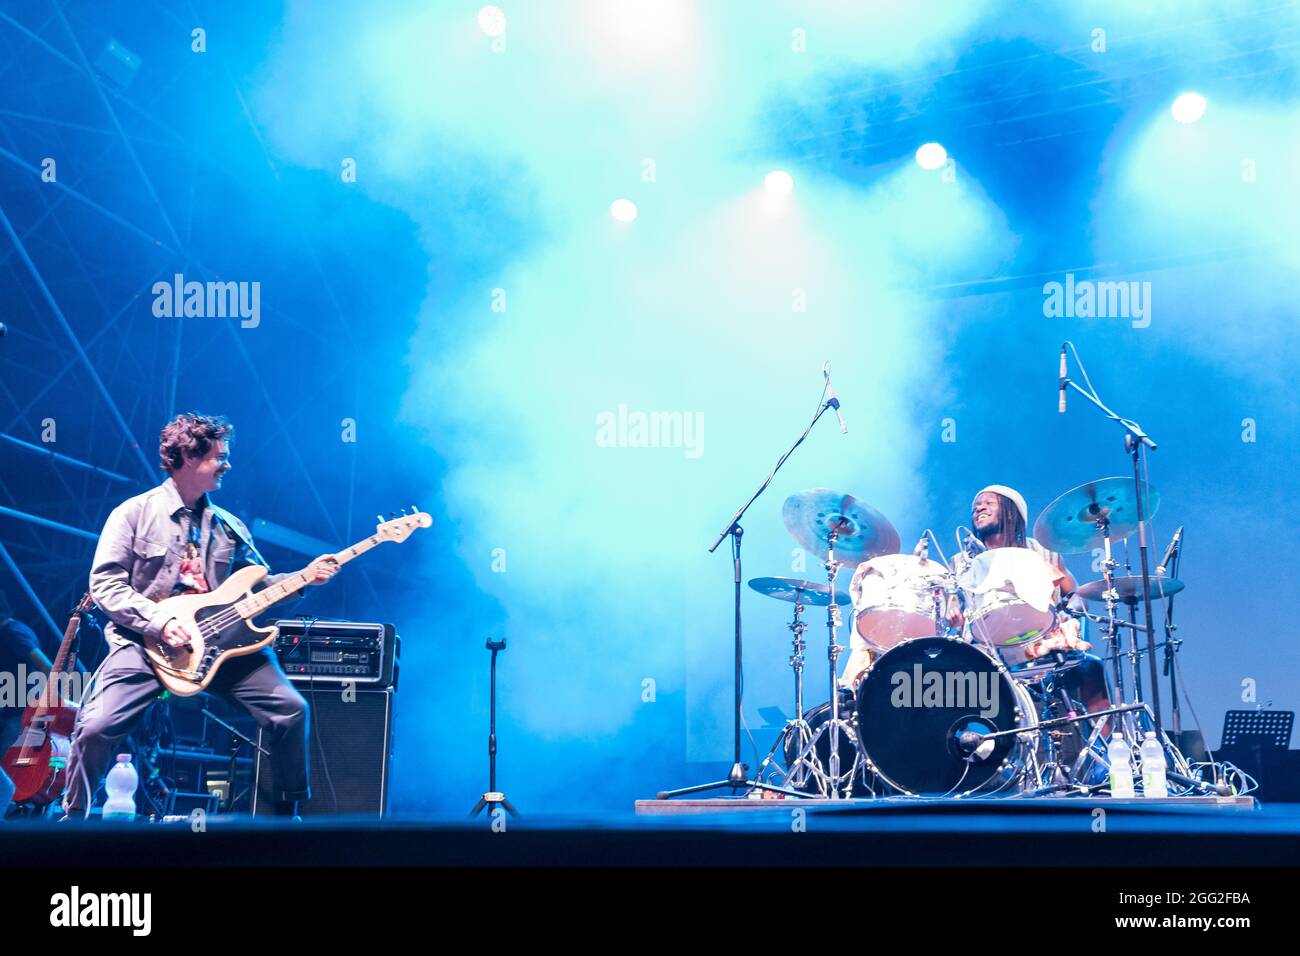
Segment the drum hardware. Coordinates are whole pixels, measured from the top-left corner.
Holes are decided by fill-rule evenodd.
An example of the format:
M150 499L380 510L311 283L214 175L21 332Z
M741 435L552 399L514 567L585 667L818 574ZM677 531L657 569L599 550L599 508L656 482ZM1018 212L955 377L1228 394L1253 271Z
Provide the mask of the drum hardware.
M857 737L849 723L840 717L838 685L838 658L843 649L837 640L837 629L840 623L839 605L834 602L827 602L827 645L830 703L831 710L827 722L815 732L796 759L796 766L808 753L812 753L819 738L824 734L829 738L829 752L824 784L827 791L823 794L830 799L839 799L841 784L847 785L845 796L852 796L852 778L857 766L856 760L847 774L841 774L841 759L839 735L842 731L857 747ZM826 534L826 560L823 565L826 571L828 593L835 593L835 579L841 567L835 552L839 537L839 521L829 525ZM821 771L814 760L813 775L820 775ZM786 502L787 506L799 496L792 496Z
M841 567L856 567L864 562L898 550L901 540L896 529L878 510L850 495L819 488L793 494L783 503L782 514L786 528L802 548L809 553L825 553L826 594L836 594L835 581ZM844 648L838 644L837 630L841 623L839 603L827 601L827 651L829 686L829 713L791 760L787 760L787 777L806 764L822 796L832 800L851 797L854 778L859 769L859 740L852 724L841 716L838 677L838 659ZM842 766L841 733L854 748L854 760L845 773ZM823 737L828 741L824 767L816 747Z
M1094 748L1096 740L1099 736L1102 723L1098 718L1140 712L1151 713L1145 703L1112 706L1101 710L1074 714L1046 720L1038 720L1034 725L983 734L976 739L963 741L964 745L974 748L982 747L1003 737L1031 734L1072 723L1076 725L1087 719L1095 721L1088 741L1071 771L1070 776L1077 780L1089 756L1100 760ZM1076 785L1067 783L1067 789ZM1039 795L1035 792L1027 795Z
M757 499L767 488L786 461L802 443L825 412L833 407L838 411L839 403L834 397L826 398L830 383L827 378L815 415L795 441L780 457L772 470L747 501L736 512L708 550L712 554L727 537L732 539L734 612L733 741L733 763L726 779L658 793L656 799L669 799L676 796L722 788L773 791L801 798L804 794L747 778L741 759L741 732L742 628L741 605L742 583L741 541L743 533L740 520ZM871 508L889 530L893 527ZM881 530L872 525L871 530ZM897 531L893 535L897 543Z
M767 767L773 763L777 750L781 748L787 769L779 785L799 790L806 785L815 768L809 758L791 759L803 753L806 745L812 741L813 729L803 707L803 653L807 646L802 637L808 625L801 619L805 608L804 601L816 605L829 604L830 591L826 586L799 579L768 577L751 579L748 585L755 591L780 600L794 602L793 621L786 626L793 633L792 652L788 662L794 673L795 717L786 721L785 729L778 737L755 773L755 779L761 780ZM848 594L838 590L835 595L836 604L848 603Z

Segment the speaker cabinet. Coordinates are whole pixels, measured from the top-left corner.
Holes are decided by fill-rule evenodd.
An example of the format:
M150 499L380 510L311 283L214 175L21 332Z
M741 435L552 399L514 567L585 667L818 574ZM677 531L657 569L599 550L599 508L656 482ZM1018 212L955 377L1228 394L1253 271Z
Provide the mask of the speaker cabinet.
M299 804L301 816L360 815L385 816L387 809L394 696L393 688L347 690L337 684L291 680L310 706L310 799ZM275 807L269 761L259 752L255 759L252 813L256 815L273 815ZM265 748L264 734L259 730L258 743Z

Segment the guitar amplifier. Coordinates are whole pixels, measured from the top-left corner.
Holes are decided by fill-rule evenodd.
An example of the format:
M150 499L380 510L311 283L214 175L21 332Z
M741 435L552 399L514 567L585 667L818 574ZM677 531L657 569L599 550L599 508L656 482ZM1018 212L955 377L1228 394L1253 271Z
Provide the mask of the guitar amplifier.
M336 683L296 678L293 682L310 706L309 746L311 799L300 803L299 811L303 817L344 814L384 816L386 812L393 737L392 729L394 688L345 688ZM258 750L254 764L251 810L254 815L273 815L275 807L269 762ZM266 734L259 730L257 737L259 745L267 748Z
M400 638L391 624L315 620L303 618L274 621L279 631L274 643L274 651L288 677L296 684L306 680L331 683L349 683L359 686L395 687L400 663Z

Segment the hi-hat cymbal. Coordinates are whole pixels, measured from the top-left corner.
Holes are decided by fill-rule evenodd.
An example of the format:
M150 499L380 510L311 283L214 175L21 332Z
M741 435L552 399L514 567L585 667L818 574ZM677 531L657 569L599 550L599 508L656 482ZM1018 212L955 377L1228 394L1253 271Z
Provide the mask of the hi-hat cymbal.
M1126 538L1139 528L1133 479L1121 477L1109 477L1081 485L1061 495L1045 508L1034 524L1033 535L1043 546L1061 553L1084 553L1103 545L1103 537L1099 529L1099 521L1103 516L1109 519L1109 534L1112 542ZM1158 508L1161 498L1156 490L1147 486L1144 490L1144 508L1146 520L1151 520Z
M815 555L826 555L832 530L838 533L834 545L835 563L841 566L855 566L872 557L899 552L901 542L898 532L885 516L869 505L849 495L829 489L811 489L788 496L783 506L783 518L786 528L805 551Z
M1118 576L1113 579L1120 603L1135 604L1142 601L1142 577L1138 576ZM1157 601L1178 593L1184 589L1184 583L1180 579L1152 575L1149 579L1151 600ZM1103 579L1080 585L1076 592L1086 600L1093 602L1103 602L1107 583Z
M762 577L753 579L748 582L750 587L761 594L788 602L819 606L827 606L829 590L827 585L799 579L779 577ZM851 600L847 592L837 589L835 593L835 604L848 605Z

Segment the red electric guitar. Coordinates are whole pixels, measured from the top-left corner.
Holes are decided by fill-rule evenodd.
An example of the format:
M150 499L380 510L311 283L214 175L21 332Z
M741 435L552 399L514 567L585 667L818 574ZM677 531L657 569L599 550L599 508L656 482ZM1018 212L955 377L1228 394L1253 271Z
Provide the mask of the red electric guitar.
M15 785L14 802L45 806L60 798L66 786L66 766L70 750L70 741L79 705L62 698L60 691L65 681L57 679L57 675L74 673L77 653L74 644L82 615L93 607L91 596L86 593L73 612L66 629L48 681L38 701L24 710L22 731L0 763Z

